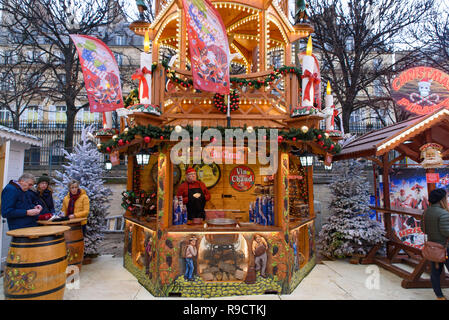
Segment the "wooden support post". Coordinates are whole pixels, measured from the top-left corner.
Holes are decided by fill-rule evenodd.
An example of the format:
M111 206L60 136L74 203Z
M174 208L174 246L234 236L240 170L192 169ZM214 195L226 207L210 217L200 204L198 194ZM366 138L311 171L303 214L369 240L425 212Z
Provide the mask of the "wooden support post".
M180 38L181 42L180 43L180 58L179 56L180 62L180 69L182 70L186 70L187 54L187 45L188 41L187 36L187 25L184 10L181 10L181 24L180 33L181 31Z
M259 65L259 71L261 72L266 71L267 47L267 40L268 42L266 30L267 26L267 15L266 11L261 11L259 14L259 33L260 37L259 48L259 57L258 61Z
M309 166L308 166L306 170L307 176L307 184L308 198L309 214L310 218L315 218L314 205L313 183L313 165Z
M166 148L159 153L158 163L157 194L158 199L157 204L157 226L158 230L165 229L170 225L172 217L172 208L173 188L171 188L173 181L173 166L171 162L170 155L170 150L167 146Z
M390 166L389 164L388 157L388 153L387 153L382 156L383 168L382 181L383 179L383 194L384 208L389 209L391 208L390 199L389 173ZM384 219L386 234L388 239L391 239L392 235L391 220L391 214L385 211L384 215Z
M281 227L284 233L288 233L289 217L289 193L288 186L289 164L289 157L288 152L284 152L279 149L278 156L278 168L277 173L275 176L275 200L276 198L275 207L275 224Z

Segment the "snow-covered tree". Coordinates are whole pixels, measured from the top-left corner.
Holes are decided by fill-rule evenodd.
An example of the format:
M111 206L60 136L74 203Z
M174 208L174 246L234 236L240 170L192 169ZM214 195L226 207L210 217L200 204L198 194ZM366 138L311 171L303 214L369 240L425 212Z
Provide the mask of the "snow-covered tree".
M370 198L369 191L369 184L366 178L363 174L363 165L356 160L338 162L334 166L336 173L330 186L331 194L331 201L329 207L330 211L330 215L319 234L318 248L323 256L330 258L342 258L358 254L363 255L367 254L374 245L383 243L386 239L383 225L369 217L370 212L369 203Z
M103 175L104 171L101 159L101 154L98 150L94 142L89 139L94 127L90 126L83 129L81 135L81 140L75 147L73 153L64 152L68 164L63 165L63 172L55 171L55 177L56 187L58 191L55 202L56 207L60 212L63 199L68 193L68 183L72 180L76 180L80 182L80 188L85 190L90 201L90 211L88 217L85 238L84 236L85 248L85 255L96 255L103 238L102 227L105 223L105 216L109 206L109 196L112 195L112 191L104 185Z

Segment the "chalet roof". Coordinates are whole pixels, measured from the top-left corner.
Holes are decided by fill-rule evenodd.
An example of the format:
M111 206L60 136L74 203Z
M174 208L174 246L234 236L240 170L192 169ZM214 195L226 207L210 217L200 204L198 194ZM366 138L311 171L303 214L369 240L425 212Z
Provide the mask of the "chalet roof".
M30 145L35 146L41 146L42 140L42 139L26 133L21 131L17 130L4 126L0 126L0 140L10 140Z
M341 160L360 157L377 156L384 154L394 149L406 155L415 161L420 159L420 154L419 148L428 141L425 136L425 131L430 130L431 141L442 145L445 150L449 150L449 109L445 108L441 108L433 113L427 115L414 117L378 130L370 132L352 141L343 147L342 151L333 158L336 160ZM442 157L449 158L449 153L445 153ZM407 141L410 143L403 144Z

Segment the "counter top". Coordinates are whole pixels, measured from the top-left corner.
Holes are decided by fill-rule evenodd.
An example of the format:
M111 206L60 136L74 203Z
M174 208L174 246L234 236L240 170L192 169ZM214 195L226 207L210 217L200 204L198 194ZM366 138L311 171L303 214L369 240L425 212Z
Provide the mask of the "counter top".
M249 226L229 227L212 227L204 228L204 224L200 225L177 225L171 226L166 230L169 232L203 232L207 233L210 232L214 233L219 232L231 233L248 232L281 232L283 228L275 226L265 226L254 224ZM124 218L143 227L150 229L155 231L157 227L155 220L148 222L143 219L139 220L138 218L126 215L125 214ZM297 228L314 220L314 218L305 218L299 220L290 222L289 225L290 230Z

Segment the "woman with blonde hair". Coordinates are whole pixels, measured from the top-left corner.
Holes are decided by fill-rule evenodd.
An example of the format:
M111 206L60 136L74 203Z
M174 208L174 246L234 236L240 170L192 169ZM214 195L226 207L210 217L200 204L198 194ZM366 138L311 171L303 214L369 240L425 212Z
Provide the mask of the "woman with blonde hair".
M85 218L88 216L90 208L89 199L85 190L79 187L79 182L75 180L71 180L68 185L69 190L68 194L64 197L62 209L66 217L70 219L79 218ZM83 228L83 232L85 235L86 222L84 220L81 224Z
M429 201L431 205L423 214L424 222L424 231L427 235L428 241L435 242L447 247L449 235L449 209L447 199L447 192L443 189L434 189L429 195ZM433 290L436 295L438 300L446 300L446 299L441 290L440 278L444 265L449 269L449 261L446 254L446 261L442 263L431 262L431 281Z

